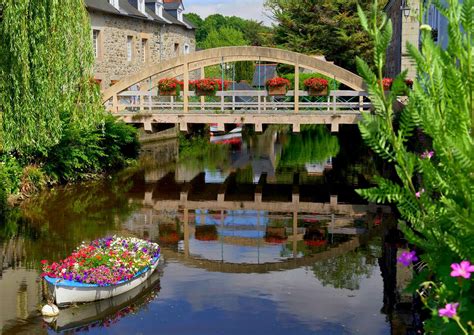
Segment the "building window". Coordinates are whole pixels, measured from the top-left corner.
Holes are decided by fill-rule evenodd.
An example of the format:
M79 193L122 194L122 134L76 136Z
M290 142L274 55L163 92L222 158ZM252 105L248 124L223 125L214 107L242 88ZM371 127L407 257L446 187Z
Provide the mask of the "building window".
M178 21L183 22L183 13L181 9L178 9L177 13L177 17Z
M179 43L175 43L174 46L174 52L177 56L179 54L180 50L180 48L179 50L180 46Z
M160 17L163 17L163 4L159 2L156 2L155 5L155 14Z
M100 48L100 30L93 29L92 33L93 37L93 47L94 55L96 59L100 58L101 51Z
M109 0L109 3L117 9L119 9L119 0Z
M184 54L189 54L190 52L190 46L187 44L185 44L184 47Z
M147 63L148 61L148 39L142 39L141 47L142 55L142 59L143 63Z
M132 61L133 53L133 36L127 36L127 61Z
M145 13L145 0L138 0L137 3L138 10L142 13Z

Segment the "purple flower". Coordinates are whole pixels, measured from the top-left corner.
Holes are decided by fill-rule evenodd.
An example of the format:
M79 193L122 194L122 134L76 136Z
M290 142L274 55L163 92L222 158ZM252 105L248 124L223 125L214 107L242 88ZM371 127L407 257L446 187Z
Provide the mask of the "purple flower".
M453 277L462 277L466 279L470 278L472 272L474 272L474 265L471 265L469 261L463 261L459 264L455 263L451 264L452 271L450 275Z
M426 152L422 153L421 158L424 159L431 159L434 155L434 151L424 151Z
M402 263L404 266L408 266L413 262L418 261L418 258L415 251L407 252L406 251L402 253L398 259L398 262Z
M443 308L438 311L440 317L444 317L453 318L455 315L456 317L457 309L459 303L450 303L446 304L445 308Z
M420 191L416 192L416 194L415 194L417 198L420 198L421 197L421 193L422 195L425 191L425 189L421 189Z

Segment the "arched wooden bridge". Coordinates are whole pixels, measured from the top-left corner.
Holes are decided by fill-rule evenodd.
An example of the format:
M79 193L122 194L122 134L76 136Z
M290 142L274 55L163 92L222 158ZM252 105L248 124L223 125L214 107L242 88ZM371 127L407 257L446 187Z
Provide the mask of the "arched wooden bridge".
M339 124L353 124L358 122L361 113L369 110L370 104L365 98L364 84L362 78L347 70L321 59L280 49L259 47L225 47L200 51L175 58L149 66L140 72L125 78L102 92L104 103L108 110L118 114L125 121L131 123L143 123L146 130L151 130L152 123L179 123L181 130L187 130L187 123L217 123L221 129L227 123L255 124L257 132L261 130L263 124L289 124L298 132L301 124L330 124L333 131L337 131ZM196 99L189 89L190 74L198 70L203 78L204 67L241 61L270 62L295 66L295 82L299 82L300 69L306 69L332 78L350 88L350 90L332 90L328 96L318 100L306 99L308 92L300 91L298 85L284 97L278 99L270 98L265 90L238 91L234 90L221 91L217 93L217 99ZM179 98L168 98L164 101L159 97L156 87L161 78L178 77L183 79L184 87ZM238 101L237 97L245 97L244 102ZM130 91L131 86L136 90ZM139 84L140 90L136 89Z

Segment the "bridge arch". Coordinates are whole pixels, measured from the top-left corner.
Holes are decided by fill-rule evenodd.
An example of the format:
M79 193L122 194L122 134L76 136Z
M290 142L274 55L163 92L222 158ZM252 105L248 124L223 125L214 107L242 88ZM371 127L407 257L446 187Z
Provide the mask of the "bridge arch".
M291 65L317 72L334 79L342 83L356 91L364 91L364 86L363 79L357 75L347 70L332 63L313 57L298 53L280 49L261 47L239 46L241 47L224 47L204 50L181 56L155 64L149 66L137 73L124 78L112 86L102 91L102 99L104 103L129 87L150 78L154 78L154 87L159 79L167 77L187 76L190 71L194 71L209 66L221 64L222 62L255 61L273 62Z

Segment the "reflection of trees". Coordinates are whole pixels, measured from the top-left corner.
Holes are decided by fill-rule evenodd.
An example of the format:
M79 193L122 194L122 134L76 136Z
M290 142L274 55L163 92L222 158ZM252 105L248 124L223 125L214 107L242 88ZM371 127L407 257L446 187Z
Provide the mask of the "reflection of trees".
M23 239L26 252L24 264L28 267L39 267L40 259L55 259L64 258L84 240L90 240L110 234L117 230L117 225L130 215L136 207L128 201L125 193L132 185L121 178L117 178L110 181L102 181L46 192L24 202L21 207L7 212L0 220L0 243L17 239Z
M230 165L228 145L216 144L210 143L209 138L205 136L198 136L188 139L183 136L180 139L179 160L179 164L189 168L204 170L204 169L217 170L218 168L222 169Z
M319 163L326 162L328 159L337 155L340 149L338 139L336 136L330 134L325 125L309 125L302 127L301 134L293 134L288 137L288 141L285 145L283 151L280 161L279 167L294 167L301 166L307 163Z
M330 285L336 288L354 290L359 290L361 278L369 278L373 267L376 265L376 260L381 252L380 245L372 244L330 259L318 262L312 267L313 272L316 278L325 286Z

